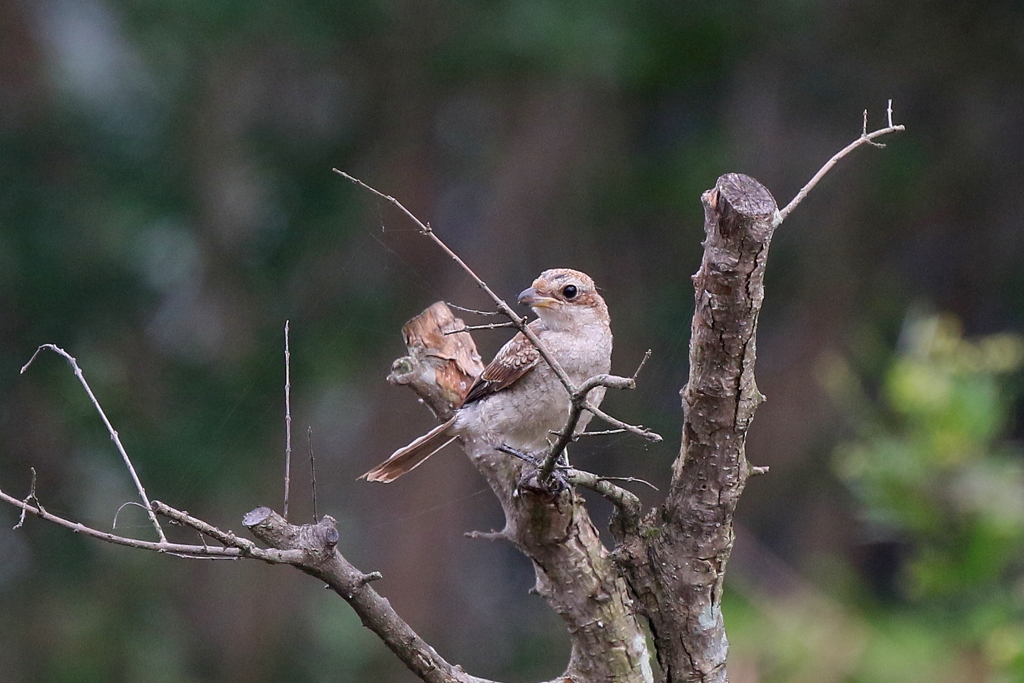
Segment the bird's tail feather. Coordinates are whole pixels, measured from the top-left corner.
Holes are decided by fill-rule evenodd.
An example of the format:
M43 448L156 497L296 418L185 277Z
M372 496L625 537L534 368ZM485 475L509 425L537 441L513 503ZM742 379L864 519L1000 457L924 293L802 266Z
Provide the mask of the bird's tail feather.
M364 474L359 478L384 483L389 483L418 466L428 458L455 440L458 437L450 432L455 421L454 417L416 439L407 445L395 451L388 459Z

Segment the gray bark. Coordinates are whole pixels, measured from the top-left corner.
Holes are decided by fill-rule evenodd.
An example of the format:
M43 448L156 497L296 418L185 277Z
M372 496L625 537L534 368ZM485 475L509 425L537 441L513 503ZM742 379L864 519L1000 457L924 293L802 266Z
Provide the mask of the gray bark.
M693 279L696 291L690 350L690 381L682 391L684 421L681 453L674 463L671 486L665 502L634 531L619 530L616 556L650 625L660 666L665 681L725 682L728 644L721 611L722 585L734 538L733 513L751 470L744 449L746 433L761 397L754 380L757 320L764 294L763 278L777 205L769 192L755 180L737 173L720 177L715 188L704 193L706 239L701 267Z

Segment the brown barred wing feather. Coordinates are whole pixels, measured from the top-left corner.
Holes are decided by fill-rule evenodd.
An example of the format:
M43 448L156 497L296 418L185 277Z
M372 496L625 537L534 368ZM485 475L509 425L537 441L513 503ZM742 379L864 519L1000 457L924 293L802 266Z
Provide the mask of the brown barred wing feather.
M522 333L519 333L503 346L496 356L486 367L469 391L463 403L465 405L505 389L512 385L536 366L540 360L540 355L537 349Z

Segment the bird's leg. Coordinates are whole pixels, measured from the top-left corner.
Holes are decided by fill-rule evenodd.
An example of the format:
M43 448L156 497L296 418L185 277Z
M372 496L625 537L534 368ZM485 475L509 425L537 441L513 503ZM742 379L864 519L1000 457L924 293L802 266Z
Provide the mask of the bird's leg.
M564 474L557 468L552 472L552 476L543 482L536 474L542 464L541 460L535 456L520 451L502 443L496 449L502 452L511 455L533 466L531 470L524 472L517 486L517 494L522 491L548 496L553 496L568 487ZM560 467L563 471L568 464Z

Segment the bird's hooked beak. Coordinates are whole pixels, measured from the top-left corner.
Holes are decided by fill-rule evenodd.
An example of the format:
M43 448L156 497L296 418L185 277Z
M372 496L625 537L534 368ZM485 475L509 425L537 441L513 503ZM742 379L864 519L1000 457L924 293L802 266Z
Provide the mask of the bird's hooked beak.
M519 294L518 303L522 305L526 305L532 308L550 308L553 304L558 303L556 299L543 295L534 287L530 287Z

